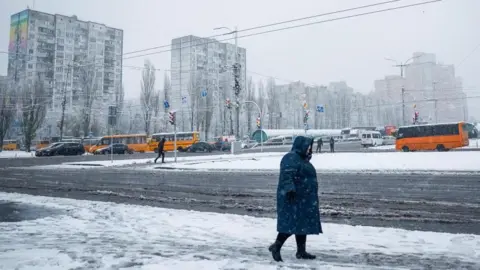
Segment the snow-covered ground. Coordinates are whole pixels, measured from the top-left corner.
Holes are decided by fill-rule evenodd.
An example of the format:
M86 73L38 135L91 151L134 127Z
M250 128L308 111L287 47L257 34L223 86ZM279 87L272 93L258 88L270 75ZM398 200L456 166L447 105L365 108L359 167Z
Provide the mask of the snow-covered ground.
M35 151L28 153L24 151L3 151L1 152L0 153L0 158L22 158L31 157L35 157Z
M0 152L0 158L25 158L36 157L35 155L35 151L30 152L30 153L23 151L4 151ZM90 153L86 153L83 155L93 155Z
M335 171L339 172L350 171L366 171L399 172L411 171L436 172L446 171L453 172L480 172L480 152L412 152L408 153L398 152L372 152L370 153L329 153L315 154L311 161L316 168L318 172L322 172ZM281 158L281 155L267 157L258 157L246 159L235 159L221 160L186 162L164 165L172 168L185 169L214 170L214 169L227 170L278 170ZM155 166L156 169L161 166Z
M208 213L109 203L45 197L6 193L0 193L2 200L59 210L58 214L34 220L0 223L0 269L138 269L210 269L256 269L261 270L278 269L279 263L273 262L267 248L276 235L276 223L274 219L225 214ZM318 259L311 261L300 261L295 258L295 242L293 238L288 240L282 251L284 262L281 269L459 269L480 269L480 236L473 235L410 231L398 229L329 224L324 224L324 235L308 237L307 247L310 252L317 255Z
M461 147L461 149L467 149L476 148L480 148L480 139L470 139L469 142L469 146ZM377 150L391 150L395 149L395 145L383 145L381 146L371 147L368 149Z
M73 162L68 162L60 164L52 165L46 165L29 167L37 169L39 168L46 169L64 169L84 167L116 167L139 164L153 164L155 158L141 159L135 159L115 160L115 155L112 163L112 160L95 161ZM178 157L176 162L201 161L207 161L228 160L234 158L240 160L255 158L265 157L280 156L285 153L281 153L270 152L266 153L253 153L236 155L234 156L230 154L218 155L193 156L185 157ZM172 164L174 162L174 158L165 158L165 162L168 164ZM160 158L158 162L161 162Z

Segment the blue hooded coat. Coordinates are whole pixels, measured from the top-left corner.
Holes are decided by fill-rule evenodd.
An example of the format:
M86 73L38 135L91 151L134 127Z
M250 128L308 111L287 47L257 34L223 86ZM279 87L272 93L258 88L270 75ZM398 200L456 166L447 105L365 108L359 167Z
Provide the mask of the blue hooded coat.
M307 153L308 148L313 145L313 139L301 136L297 136L293 144L292 150L281 159L279 181L277 191L277 232L282 233L305 235L323 233L320 218L317 175L314 167L309 161ZM295 191L295 198L293 202L288 201L286 194L290 191Z

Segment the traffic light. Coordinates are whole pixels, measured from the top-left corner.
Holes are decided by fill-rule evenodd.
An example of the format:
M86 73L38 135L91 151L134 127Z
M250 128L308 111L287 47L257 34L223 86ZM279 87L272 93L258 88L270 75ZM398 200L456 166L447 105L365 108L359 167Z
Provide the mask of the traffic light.
M171 111L169 113L169 120L170 124L175 125L176 121L176 113Z
M260 128L261 126L261 121L260 117L257 117L256 122L257 128Z
M308 121L309 117L309 113L308 109L305 113L304 118L304 123L306 123Z
M419 114L419 113L417 110L414 114L414 119L413 120L414 124L418 122Z
M225 106L229 109L231 108L231 101L228 97L226 100L226 102Z

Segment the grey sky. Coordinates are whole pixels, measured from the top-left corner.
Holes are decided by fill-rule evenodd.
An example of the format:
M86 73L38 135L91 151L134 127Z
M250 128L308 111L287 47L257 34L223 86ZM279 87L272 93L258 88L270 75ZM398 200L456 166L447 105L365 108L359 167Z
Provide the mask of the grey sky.
M459 64L480 42L478 29L480 0L445 0L441 2L419 7L373 15L240 39L238 45L247 48L247 69L256 72L289 80L299 80L313 84L327 84L331 81L344 80L357 91L367 92L373 89L373 81L389 74L399 74L398 68L393 68L391 62L385 61L384 56L404 61L415 51L435 52L438 60L446 64ZM10 15L35 4L35 9L46 12L68 15L77 15L79 19L98 22L124 30L124 52L156 46L169 44L172 38L190 34L208 36L216 34L213 28L223 26L244 28L383 1L355 0L252 0L236 1L214 0L179 0L175 1L157 0L34 0L0 0L0 50L7 51L8 45ZM480 48L457 68L457 76L463 77L467 95L480 95ZM137 97L139 93L140 71L124 68L124 82L128 97ZM164 53L148 57L159 69L170 69L170 53ZM480 99L471 99L470 111L480 118L479 104ZM0 74L6 74L7 54L0 54ZM143 58L125 60L124 65L143 66ZM404 0L390 6L415 3L423 0ZM162 86L163 72L159 72L157 88ZM277 83L287 83L278 79Z

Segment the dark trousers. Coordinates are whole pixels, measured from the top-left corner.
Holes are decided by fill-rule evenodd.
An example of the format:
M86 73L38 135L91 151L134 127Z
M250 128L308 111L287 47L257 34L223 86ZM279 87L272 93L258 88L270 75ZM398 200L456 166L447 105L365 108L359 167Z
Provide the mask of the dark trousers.
M160 151L159 150L158 155L154 162L156 163L159 158L162 157L162 163L166 163L164 162L164 158L165 156L164 151Z
M321 145L317 145L316 153L317 151L317 153L321 153L321 150L322 146Z
M330 144L330 152L332 152L333 154L334 150L334 144Z
M298 251L305 251L306 241L307 236L305 235L295 235L296 242ZM276 241L277 240L281 246L282 245L286 242L285 241L293 234L280 233L278 233Z

